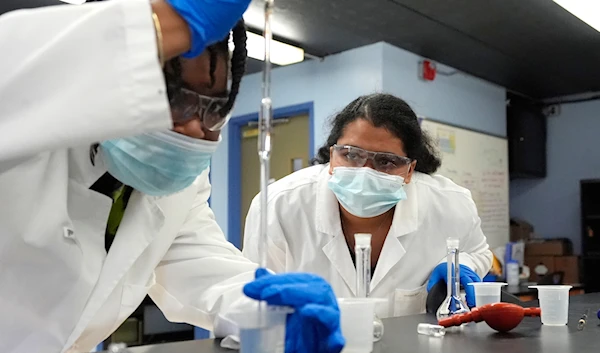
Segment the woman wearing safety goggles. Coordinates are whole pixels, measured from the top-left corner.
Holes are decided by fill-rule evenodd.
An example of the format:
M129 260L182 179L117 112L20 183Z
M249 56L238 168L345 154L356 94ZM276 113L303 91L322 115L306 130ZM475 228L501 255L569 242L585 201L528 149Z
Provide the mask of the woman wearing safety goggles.
M386 94L374 94L357 98L335 116L327 143L319 151L316 160L319 164L299 171L271 184L269 188L269 266L278 272L307 271L321 275L331 283L337 297L355 297L354 233L371 233L372 239L370 296L387 299L386 304L378 306L377 313L380 317L400 316L424 312L428 290L446 277L446 237L460 238L461 248L461 281L467 291L467 301L474 305L474 296L467 283L481 280L491 266L492 256L481 228L476 208L469 191L436 173L441 163L431 140L421 129L416 114L402 99ZM258 203L255 198L250 208L246 222L243 253L251 259L257 259Z

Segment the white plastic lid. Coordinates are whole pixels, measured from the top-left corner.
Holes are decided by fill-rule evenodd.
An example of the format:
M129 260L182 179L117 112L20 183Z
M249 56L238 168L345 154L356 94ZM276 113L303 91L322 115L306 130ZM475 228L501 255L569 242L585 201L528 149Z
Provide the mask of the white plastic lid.
M372 235L369 233L357 233L354 235L355 241L355 246L360 246L362 247L371 245L371 239Z
M447 238L447 242L446 240L447 246L449 248L458 248L459 246L459 239L455 238Z

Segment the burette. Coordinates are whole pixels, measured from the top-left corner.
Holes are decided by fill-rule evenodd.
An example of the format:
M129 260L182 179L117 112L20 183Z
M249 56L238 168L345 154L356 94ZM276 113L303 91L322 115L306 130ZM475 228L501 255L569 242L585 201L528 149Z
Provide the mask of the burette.
M274 0L266 0L264 10L265 19L264 26L264 66L262 78L262 97L259 118L259 131L258 152L260 163L260 216L259 237L258 250L260 267L267 268L267 246L268 218L267 213L268 191L267 191L270 178L270 160L272 148L271 132L272 126L271 74L271 48L272 36L271 19L273 14Z

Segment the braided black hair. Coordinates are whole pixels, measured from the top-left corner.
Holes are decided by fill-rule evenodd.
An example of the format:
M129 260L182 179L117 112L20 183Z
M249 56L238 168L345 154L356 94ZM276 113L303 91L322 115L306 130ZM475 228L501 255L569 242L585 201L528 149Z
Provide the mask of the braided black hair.
M211 83L214 84L215 80L214 74L216 69L218 57L219 54L228 54L230 36L234 44L234 50L232 55L230 64L231 76L231 86L227 103L223 107L220 114L225 117L232 109L239 91L241 81L246 69L247 52L246 43L247 37L245 24L242 18L235 26L227 37L221 41L212 45L207 48L210 54L210 71ZM185 86L182 76L182 69L179 57L168 61L163 71L166 82L168 97L170 101L175 94ZM90 148L89 155L92 165L95 165L95 156L97 155L99 144L95 142ZM93 0L97 2L102 0Z
M234 45L234 49L231 58L230 66L231 74L231 85L227 102L220 111L221 116L225 116L231 112L238 94L242 77L245 73L246 67L247 53L246 42L247 38L244 20L242 18L233 28L230 34L221 41L206 48L210 55L210 69L211 85L216 81L214 76L219 55L228 54L230 37ZM165 66L164 73L167 85L167 93L170 100L180 90L185 86L182 76L182 70L180 57L169 60Z
M415 171L430 174L434 174L441 165L441 161L430 136L421 129L416 114L405 101L392 95L379 93L359 97L349 104L332 119L332 129L325 145L318 150L318 154L311 164L324 164L330 162L330 147L337 143L342 136L345 128L348 124L358 119L366 119L376 127L382 127L389 131L402 141L408 157L417 161Z

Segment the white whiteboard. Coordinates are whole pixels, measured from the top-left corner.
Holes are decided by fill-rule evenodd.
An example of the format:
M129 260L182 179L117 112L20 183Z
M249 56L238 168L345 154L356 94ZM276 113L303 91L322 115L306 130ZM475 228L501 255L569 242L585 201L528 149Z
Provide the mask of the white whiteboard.
M509 240L509 194L508 159L508 144L506 139L449 125L424 118L421 122L422 129L428 132L437 143L442 159L442 165L438 173L449 178L459 185L469 189L476 204L482 224L482 228L491 249L505 245Z

